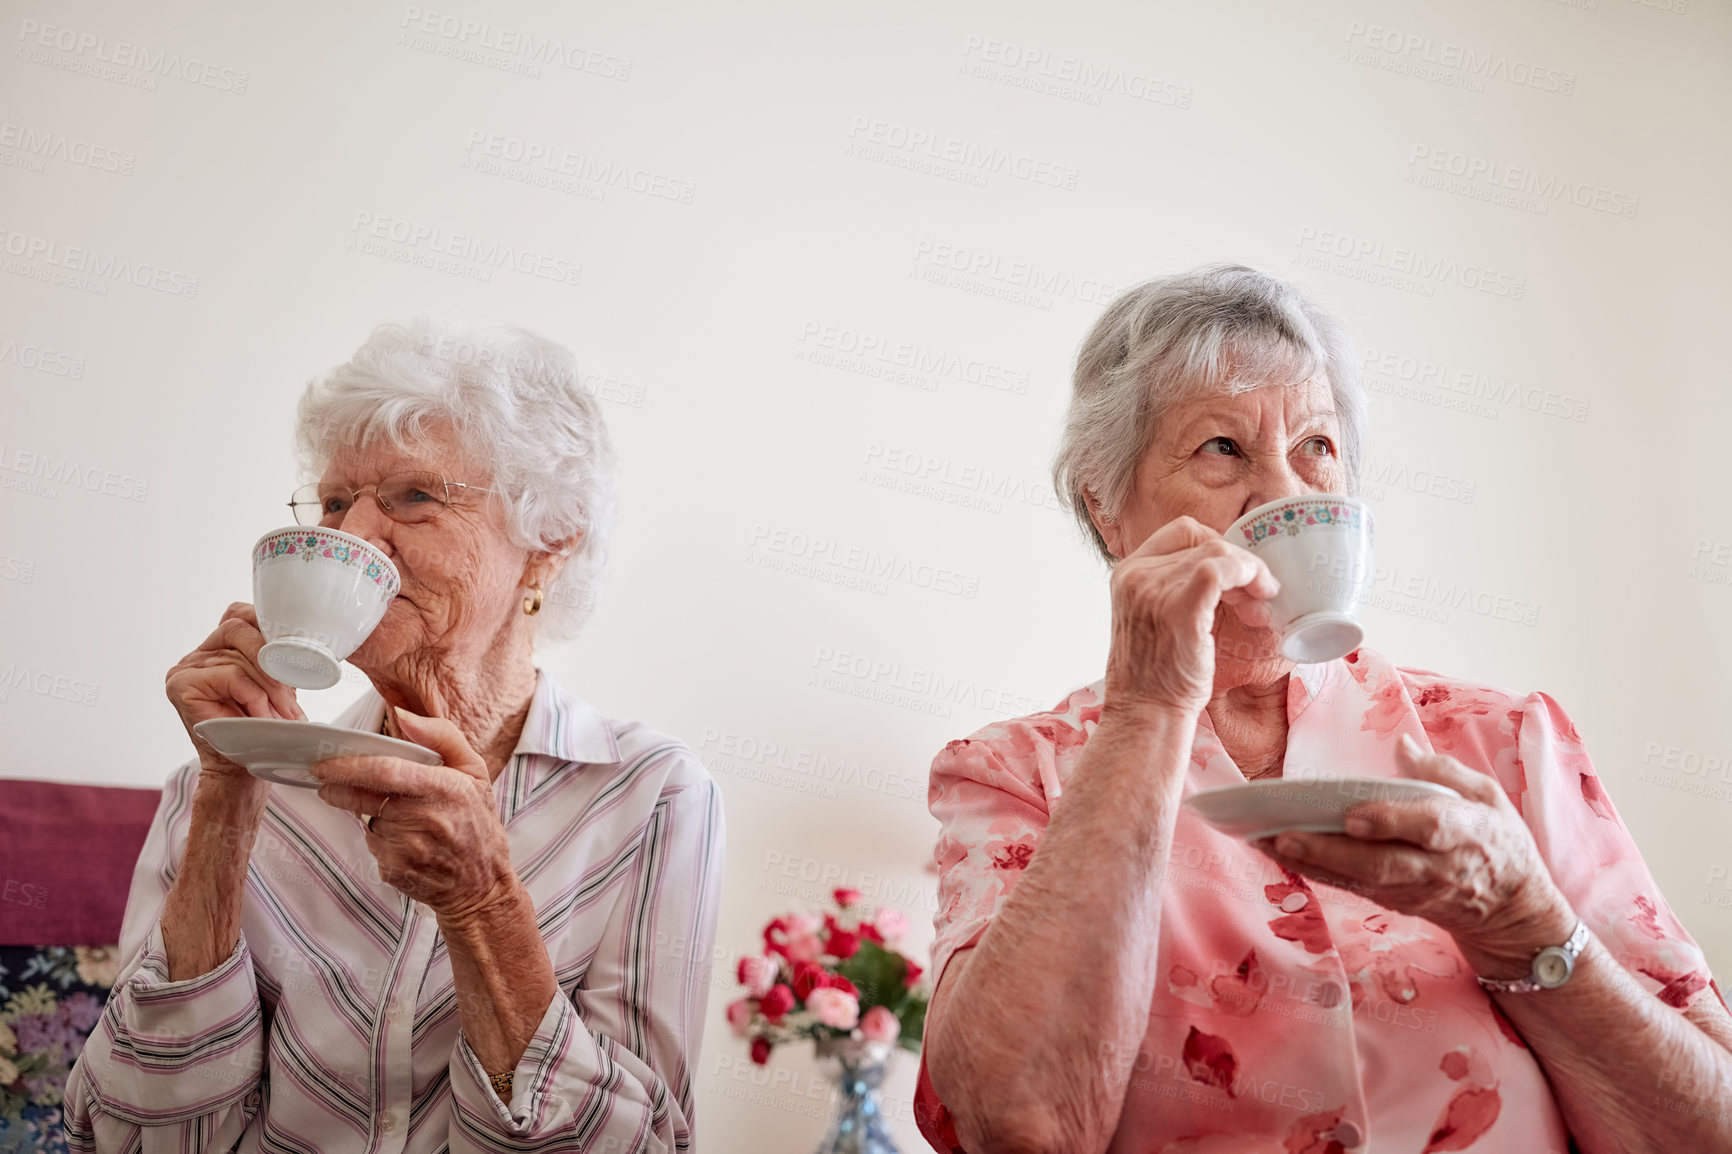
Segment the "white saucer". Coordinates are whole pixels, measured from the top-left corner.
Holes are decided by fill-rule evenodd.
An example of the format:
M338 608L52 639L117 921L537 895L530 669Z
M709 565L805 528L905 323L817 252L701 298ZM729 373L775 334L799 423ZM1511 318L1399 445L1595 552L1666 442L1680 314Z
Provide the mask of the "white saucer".
M255 776L289 786L317 788L321 783L309 773L310 766L322 760L343 756L389 756L428 765L443 765L439 754L418 745L379 734L326 724L293 720L248 718L216 718L197 723L193 731L225 757L247 768Z
M1404 778L1347 777L1330 779L1279 779L1216 788L1197 792L1183 802L1208 824L1229 835L1252 840L1284 831L1343 833L1345 812L1357 805L1373 801L1405 802L1459 800L1462 796L1453 789L1432 783Z

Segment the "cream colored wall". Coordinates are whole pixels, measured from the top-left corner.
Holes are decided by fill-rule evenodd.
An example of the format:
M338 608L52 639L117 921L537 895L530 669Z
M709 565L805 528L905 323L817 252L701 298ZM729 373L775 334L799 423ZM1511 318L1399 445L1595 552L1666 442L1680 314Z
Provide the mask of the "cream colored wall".
M934 902L923 778L935 750L997 717L1041 707L1099 674L1106 640L1104 578L1043 485L1077 343L1114 289L1225 257L1287 274L1351 320L1367 350L1375 399L1369 492L1378 510L1387 607L1368 611L1371 643L1404 663L1558 697L1585 732L1607 785L1676 910L1722 968L1732 962L1731 528L1727 525L1725 332L1732 8L1719 0L1541 0L882 5L821 13L799 4L567 5L548 2L250 6L12 1L0 26L0 774L154 786L189 752L160 688L163 671L249 591L246 545L285 518L292 406L308 375L344 359L376 322L417 314L509 317L569 342L593 378L623 458L624 504L610 591L586 637L543 658L562 680L612 715L643 718L698 747L726 791L730 849L719 945L731 958L772 914L845 881L907 910L924 949ZM706 1151L801 1151L815 1143L824 1107L808 1060L778 1056L772 1085L753 1085L720 1014L733 989L721 974L696 1079ZM542 276L436 254L438 246L511 246ZM907 575L850 588L850 550L907 563ZM890 1097L904 1149L923 1149L908 1115L913 1063L903 1064ZM61 284L74 247L134 271ZM496 46L523 37L564 44L566 62L532 64ZM534 146L554 171L488 155ZM349 682L311 705L327 717L358 687Z

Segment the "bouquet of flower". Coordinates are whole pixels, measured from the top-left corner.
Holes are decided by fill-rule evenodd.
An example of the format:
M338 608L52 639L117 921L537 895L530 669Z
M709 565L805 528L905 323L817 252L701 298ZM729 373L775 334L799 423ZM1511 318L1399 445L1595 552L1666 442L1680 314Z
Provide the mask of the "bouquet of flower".
M879 907L868 918L860 908L861 891L839 887L832 895L840 914L789 914L772 919L764 928L764 953L740 959L736 975L748 995L728 1005L727 1018L736 1035L750 1039L752 1062L765 1064L774 1045L803 1039L855 1038L870 1042L894 1043L918 1053L929 995L921 980L922 968L895 947L907 928L907 920L896 908Z

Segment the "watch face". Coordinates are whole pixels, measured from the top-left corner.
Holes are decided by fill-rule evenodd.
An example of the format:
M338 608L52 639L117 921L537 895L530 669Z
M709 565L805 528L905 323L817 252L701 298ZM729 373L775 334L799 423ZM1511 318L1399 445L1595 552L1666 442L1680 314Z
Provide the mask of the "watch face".
M1569 977L1573 969L1573 960L1568 953L1558 947L1549 947L1538 954L1533 965L1533 980L1544 988L1554 988L1563 984Z

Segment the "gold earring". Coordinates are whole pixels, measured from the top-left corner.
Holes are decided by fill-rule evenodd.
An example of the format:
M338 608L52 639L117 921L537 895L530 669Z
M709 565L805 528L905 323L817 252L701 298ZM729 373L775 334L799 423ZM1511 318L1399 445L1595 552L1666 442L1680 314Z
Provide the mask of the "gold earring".
M523 610L526 615L534 616L541 610L543 599L541 587L537 585L532 587L529 595L524 598Z

